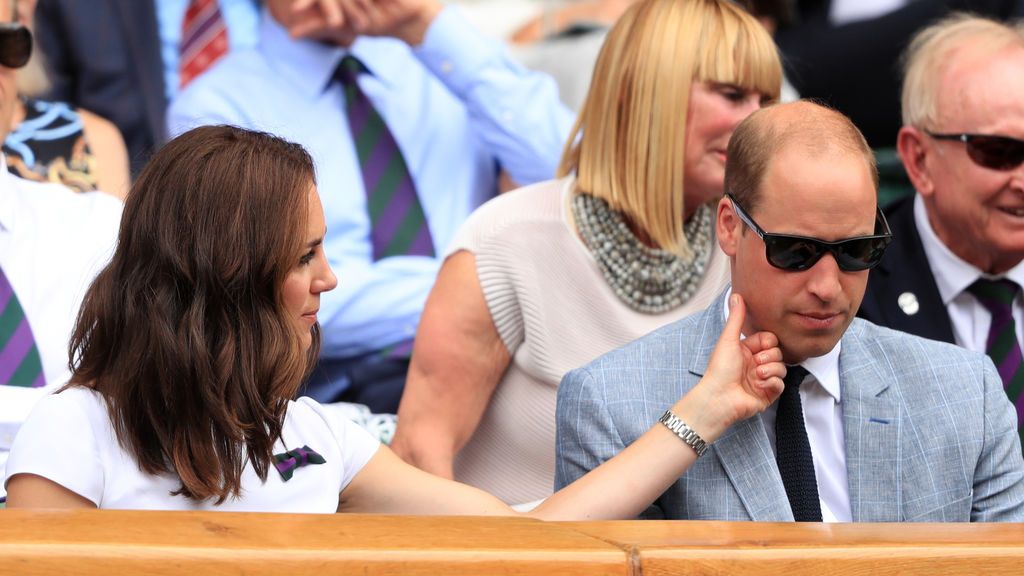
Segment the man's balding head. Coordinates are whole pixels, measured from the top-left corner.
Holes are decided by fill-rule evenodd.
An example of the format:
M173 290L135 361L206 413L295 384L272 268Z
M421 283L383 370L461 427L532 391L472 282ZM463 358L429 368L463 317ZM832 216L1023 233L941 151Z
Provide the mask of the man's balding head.
M723 252L730 258L733 291L743 296L747 306L745 334L766 330L778 336L786 363L795 363L832 351L853 319L863 297L868 270L844 270L831 252L803 268L775 267L767 257L768 248L760 234L782 235L832 243L873 235L876 229L877 179L873 156L858 129L842 114L808 101L770 107L754 113L738 127L730 141L726 166L726 189L734 195L735 203L725 197L718 204L716 234ZM746 211L748 224L740 211Z
M810 101L800 101L767 107L754 113L738 126L729 143L725 176L725 190L729 192L749 211L754 211L760 199L760 188L770 160L788 147L798 147L810 157L819 158L832 153L861 154L869 167L876 188L879 181L874 155L860 131L847 117L836 111Z

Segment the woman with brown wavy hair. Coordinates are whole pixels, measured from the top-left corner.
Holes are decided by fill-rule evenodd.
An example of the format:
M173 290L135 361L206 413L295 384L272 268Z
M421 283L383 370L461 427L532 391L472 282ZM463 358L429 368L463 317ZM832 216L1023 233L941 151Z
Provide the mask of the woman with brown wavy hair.
M6 470L9 507L70 507L247 510L251 511L511 514L502 502L480 490L436 477L405 463L352 422L337 419L308 397L292 401L317 354L319 330L316 320L320 294L337 285L322 249L325 226L310 158L301 147L266 134L225 126L198 128L173 140L154 156L128 195L116 254L88 291L71 345L73 378L60 392L42 399L16 438ZM668 429L657 424L641 440L591 474L548 500L533 513L546 518L629 517L642 511L698 457L693 445L682 442ZM734 421L760 411L779 394L784 369L774 336L764 334L738 340L743 313L734 313L704 382L671 408L709 443Z

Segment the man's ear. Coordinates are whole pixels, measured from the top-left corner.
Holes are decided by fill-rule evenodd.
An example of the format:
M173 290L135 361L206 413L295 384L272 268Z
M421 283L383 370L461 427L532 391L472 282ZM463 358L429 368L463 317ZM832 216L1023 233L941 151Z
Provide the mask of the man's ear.
M898 134L897 141L897 149L905 170L916 191L926 197L930 196L934 190L934 183L930 168L929 155L936 154L930 143L924 141L929 138L927 134L917 128L909 126L902 126Z
M743 223L738 216L735 211L731 201L724 196L718 203L716 219L716 233L719 244L723 252L730 257L734 257L736 253L736 247L739 240L739 236L742 232Z

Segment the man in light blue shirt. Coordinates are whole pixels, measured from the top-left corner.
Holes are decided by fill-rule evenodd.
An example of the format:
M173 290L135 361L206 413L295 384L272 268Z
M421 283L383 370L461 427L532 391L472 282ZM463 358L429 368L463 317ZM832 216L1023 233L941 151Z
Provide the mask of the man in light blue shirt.
M347 53L359 58L368 70L357 82L393 134L409 168L439 257L471 210L497 193L499 175L503 170L519 185L552 178L574 117L559 101L554 81L543 75L532 73L510 60L501 44L479 35L454 8L443 8L434 0L405 2L425 17L424 26L410 33L407 18L403 26L383 27L368 32L405 39L360 36L346 47L345 34L331 43L289 37L290 0L270 0L261 25L259 45L252 51L234 51L188 87L171 106L168 115L169 132L176 135L199 124L230 123L271 132L304 145L317 162L317 178L328 226L325 250L339 278L339 288L323 296L319 317L323 332L321 362L306 392L321 401L348 400L367 404L376 411L395 411L404 381L408 349L442 258L419 256L395 256L373 260L366 196L346 114L344 93L333 75Z
M178 93L179 42L189 0L92 0L85 2L74 0L39 0L35 14L36 43L45 55L51 86L47 94L48 99L70 103L96 113L113 122L122 133L129 152L132 173L136 175L148 158L166 140L165 117L168 102ZM230 50L252 47L256 43L261 0L217 0L227 29Z
M179 73L182 30L190 0L155 0L156 13L160 44L160 52L163 68L164 86L168 102L173 101L180 89L181 83ZM257 44L260 18L260 0L218 0L219 11L227 30L230 51L253 48Z

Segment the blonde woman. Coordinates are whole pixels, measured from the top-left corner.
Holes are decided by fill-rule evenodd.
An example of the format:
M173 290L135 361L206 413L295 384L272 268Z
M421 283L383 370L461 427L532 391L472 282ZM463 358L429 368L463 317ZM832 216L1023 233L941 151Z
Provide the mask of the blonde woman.
M729 0L647 0L635 3L613 27L599 57L589 93L563 158L559 179L524 188L491 201L472 215L451 247L421 319L393 447L400 456L424 470L480 487L509 503L527 503L548 496L553 486L556 388L564 373L652 330L706 307L727 282L728 266L713 237L713 210L706 205L722 195L726 147L733 129L753 111L779 96L781 65L771 37L755 19Z

